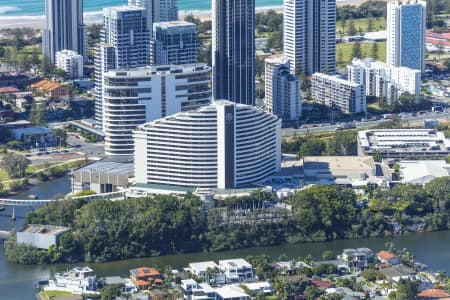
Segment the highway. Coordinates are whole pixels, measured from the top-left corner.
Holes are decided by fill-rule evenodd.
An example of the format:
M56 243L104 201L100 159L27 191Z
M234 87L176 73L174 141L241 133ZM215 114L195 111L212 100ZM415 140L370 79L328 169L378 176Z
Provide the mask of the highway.
M297 135L313 134L317 133L328 132L334 132L340 125L338 124L332 125L328 124L314 124L316 125L309 124L305 124L303 127L307 126L307 128L286 128L282 129L282 137L291 137ZM423 121L427 119L444 120L449 120L449 111L442 113L427 112L423 114L412 116L411 114L407 114L406 116L401 118L401 121L409 123L411 125L423 125ZM367 129L378 125L386 120L381 119L381 120L361 122L361 121L354 122L356 129Z

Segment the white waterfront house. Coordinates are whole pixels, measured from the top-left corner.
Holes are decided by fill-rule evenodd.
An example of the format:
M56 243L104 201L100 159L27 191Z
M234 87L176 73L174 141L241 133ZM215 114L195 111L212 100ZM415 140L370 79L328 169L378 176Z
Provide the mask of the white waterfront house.
M239 282L246 281L255 281L255 276L252 265L242 258L237 259L219 260L219 266L220 270L224 273L227 283Z
M92 269L86 266L84 267L76 267L66 272L60 272L56 273L53 280L49 280L49 285L43 289L49 291L54 291L71 292L69 293L80 295L84 293L95 293L97 285L96 275Z

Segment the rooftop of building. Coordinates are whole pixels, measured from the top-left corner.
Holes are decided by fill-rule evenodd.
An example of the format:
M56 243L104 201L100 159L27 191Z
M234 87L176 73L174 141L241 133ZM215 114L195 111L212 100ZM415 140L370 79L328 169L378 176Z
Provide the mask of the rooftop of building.
M219 260L219 265L224 267L235 268L252 268L252 265L242 258L239 258L235 259L231 259L223 260Z
M322 73L314 73L313 76L313 81L314 83L314 78L321 78L329 80L342 84L352 87L358 87L361 85L359 84L354 82L348 81L339 77Z
M156 28L156 27L165 28L173 28L184 27L189 26L187 27L196 26L196 24L182 20L175 20L177 21L173 21L159 22L153 23L153 27Z
M117 69L111 70L105 73L107 77L125 77L123 78L131 77L135 77L156 75L179 74L184 72L188 73L189 72L208 71L212 68L202 63L192 63L194 64L173 65L158 65L141 67L130 69Z
M67 227L49 225L35 224L28 224L19 232L28 233L40 234L53 235L59 235L71 229Z
M56 53L57 57L58 55L71 56L82 56L77 52L73 50L65 49L63 50L57 51Z
M262 112L264 111L260 108L253 106L237 103L228 100L218 99L206 106L203 106L193 110L181 112L162 118L156 120L139 126L137 127L136 131L143 130L145 131L146 128L151 128L159 124L163 124L169 120L175 120L180 117L184 117L188 116L193 113L205 112L217 109L219 107L233 105L237 108L247 108Z
M360 144L363 149L381 150L394 149L398 151L408 152L413 150L416 151L433 151L437 150L446 151L450 148L450 140L446 138L443 132L440 132L433 129L377 129L375 130L364 130L358 132L358 139Z
M445 291L446 290L438 289L426 289L428 290L424 290L417 294L417 297L424 298L428 298L432 299L441 298L450 297L450 294Z
M400 171L402 175L402 179L407 183L418 183L419 181L425 183L430 179L439 177L450 176L450 164L443 160L414 160L412 161L402 161L398 163L400 167Z
M303 158L303 164L304 168L309 169L321 169L325 167L331 170L346 169L344 170L353 169L375 169L375 162L372 156L307 156Z
M14 87L1 87L0 89L0 93L13 93L20 92L20 90Z
M229 299L234 298L238 299L245 298L249 298L249 297L240 287L233 285L226 285L215 289L216 293L223 299Z
M26 128L20 128L12 129L11 131L15 136L19 136L21 135L25 136L40 135L44 135L51 134L53 130L47 127L28 127Z
M134 170L133 158L130 156L111 156L100 160L82 167L74 171L77 172L89 172L93 173L114 174L123 175L132 174Z
M136 277L153 276L159 276L160 274L160 272L156 269L152 267L139 267L141 268L132 269L130 270L130 274L132 274Z
M375 255L381 259L385 260L389 260L397 257L392 253L384 250L381 251L380 251Z
M61 85L60 83L48 80L42 80L38 82L33 84L32 83L32 87L39 89L42 89L49 92L59 88L61 87Z
M189 266L191 269L195 269L200 271L204 271L208 269L208 268L213 269L218 267L218 265L213 261L205 261L201 262L198 262L190 263Z
M389 279L392 280L396 280L394 279L398 278L415 275L413 274L417 273L412 269L402 264L397 264L399 265L389 266L381 269L381 273Z
M145 11L145 9L141 7L134 6L128 5L122 5L124 6L119 6L107 7L103 8L103 11L104 13L109 11L112 12L122 12L141 11Z

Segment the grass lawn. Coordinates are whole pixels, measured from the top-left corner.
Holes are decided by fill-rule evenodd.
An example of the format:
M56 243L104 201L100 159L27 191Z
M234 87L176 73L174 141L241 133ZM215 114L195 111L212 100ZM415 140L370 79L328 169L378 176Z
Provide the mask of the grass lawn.
M2 181L6 181L11 179L10 178L8 174L5 169L0 168L0 182Z
M41 291L39 294L39 298L42 300L51 300L59 298L57 297L62 297L73 296L73 294L68 292L56 291Z
M362 33L367 32L368 24L368 18L363 18L365 19L355 19L353 20L355 29L358 35L361 29ZM384 18L373 18L372 21L372 31L377 31L386 30L386 19ZM338 21L336 25L337 35L340 36L347 36L349 35L348 31L350 27L350 20L346 20L344 32L343 33L342 22Z
M352 50L354 43L340 43L336 45L336 55L338 61L339 54L340 50L342 54L342 58L341 62L337 62L338 67L344 67L352 61ZM386 42L378 42L378 56L376 59L380 61L385 62L386 58ZM361 46L363 57L371 57L371 51L373 46L373 42L360 42Z

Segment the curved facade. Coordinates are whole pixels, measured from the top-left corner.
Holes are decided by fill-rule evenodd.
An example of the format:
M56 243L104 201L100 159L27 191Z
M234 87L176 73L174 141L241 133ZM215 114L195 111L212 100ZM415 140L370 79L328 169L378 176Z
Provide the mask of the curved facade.
M134 150L132 132L137 126L178 112L191 110L209 104L211 96L210 79L210 67L200 64L176 66L172 65L166 66L156 66L140 68L129 70L116 70L105 73L103 83L103 130L105 134L105 154L110 155L132 155Z
M192 111L179 113L138 127L134 132L135 144L135 174L136 182L142 184L203 188L223 188L246 187L261 181L279 170L281 155L280 138L281 122L276 116L264 112L251 106L237 104L227 101L217 101L212 104Z

